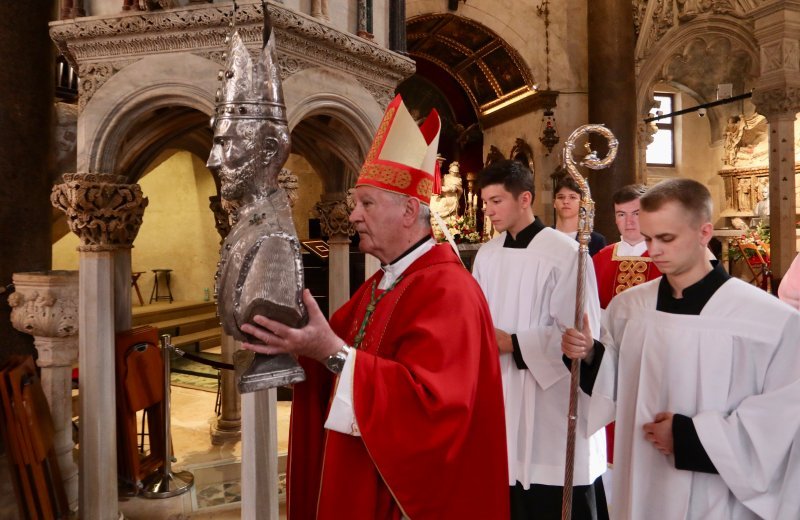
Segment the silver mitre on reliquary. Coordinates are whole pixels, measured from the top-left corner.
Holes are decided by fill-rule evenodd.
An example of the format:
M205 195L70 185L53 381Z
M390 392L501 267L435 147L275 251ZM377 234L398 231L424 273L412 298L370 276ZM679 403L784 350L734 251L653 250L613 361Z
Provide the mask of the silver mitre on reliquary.
M304 283L300 249L287 194L278 184L278 176L290 153L290 139L274 37L266 5L264 4L264 47L255 61L245 46L238 31L232 32L225 70L220 72L221 88L217 93L216 113L212 121L214 135L212 148L207 167L218 175L223 206L231 213L234 223L222 246L216 279L218 310L223 330L238 341L258 342L241 332L240 326L251 321L255 315L263 315L293 327L302 327L307 321L307 313L301 299ZM303 381L306 374L291 355L268 356L239 349L233 357L240 392L249 392Z

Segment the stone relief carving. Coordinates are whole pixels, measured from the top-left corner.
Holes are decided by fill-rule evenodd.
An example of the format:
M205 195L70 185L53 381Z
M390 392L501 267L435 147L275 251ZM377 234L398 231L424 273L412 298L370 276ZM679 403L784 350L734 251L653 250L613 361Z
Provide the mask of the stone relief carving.
M724 145L723 165L730 167L750 167L768 164L767 133L768 129L766 117L756 113L749 116L742 115L729 117L724 134Z
M678 17L681 22L685 22L690 20L703 13L712 12L715 14L730 14L738 12L732 0L677 0Z
M635 33L637 36L640 34L641 28L646 11L647 10L648 0L633 0L632 3L633 13L633 17Z
M144 210L148 203L148 199L144 197L139 184L126 184L124 176L111 174L89 173L68 173L63 176L64 182L53 187L51 194L51 203L66 214L68 224L71 231L80 237L81 242L78 251L103 251L131 247L140 227Z
M50 273L14 273L15 291L7 298L11 309L11 321L14 328L27 334L43 337L67 337L77 335L79 326L78 314L77 273L65 272L54 272ZM62 283L43 284L35 279L33 284L27 282L46 274L51 274L53 278L63 278Z
M722 178L725 191L725 197L726 205L722 212L722 216L759 216L763 217L769 214L769 194L768 190L769 184L769 170L767 166L760 168L747 168L722 170L718 172ZM800 212L800 173L798 171L799 165L795 170L796 193L795 198L796 206Z
M733 84L733 92L743 92L748 79L754 77L755 73L750 53L737 42L729 38L717 35L709 38L698 37L691 40L683 48L680 54L674 56L663 66L665 81L681 83L696 93L704 100L715 100L717 84L728 83Z
M769 43L761 46L760 52L761 72L763 74L778 70L784 70L795 71L800 70L800 43L796 40L785 39L778 41Z
M51 38L73 67L78 70L81 80L80 103L83 107L95 92L115 73L128 64L147 55L174 52L191 52L224 65L222 56L231 15L231 7L202 4L178 9L53 22L50 29ZM415 72L413 61L354 35L340 31L312 18L279 5L268 5L279 46L283 78L309 66L334 67L354 75L375 95L378 102L383 104L384 92L392 89L401 81ZM261 4L246 4L238 7L237 27L247 46L254 52L260 48L262 13Z
M73 171L76 169L77 145L77 129L78 107L73 104L59 102L55 104L57 121L54 130L54 136L55 172Z
M319 215L322 232L329 237L336 235L354 236L355 230L349 220L349 216L355 206L354 202L349 196L342 199L318 202L314 207L315 212Z

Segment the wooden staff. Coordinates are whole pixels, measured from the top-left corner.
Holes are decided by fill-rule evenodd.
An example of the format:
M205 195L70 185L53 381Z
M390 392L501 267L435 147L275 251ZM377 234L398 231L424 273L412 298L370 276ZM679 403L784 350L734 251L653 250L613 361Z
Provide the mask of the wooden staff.
M579 164L594 170L606 168L614 161L619 143L612 132L603 125L592 124L581 126L574 131L565 142L562 159L564 166L569 174L579 185L581 192L578 229L577 235L579 243L575 314L574 319L574 328L581 332L583 328L585 280L586 263L588 255L588 246L594 223L594 206L588 182L579 172L573 156L574 149L579 139L591 133L597 133L608 139L608 152L605 158L599 159L596 152L592 151L588 142L584 145L588 153ZM564 484L562 502L562 520L571 520L575 444L580 360L572 358L570 371L571 371Z

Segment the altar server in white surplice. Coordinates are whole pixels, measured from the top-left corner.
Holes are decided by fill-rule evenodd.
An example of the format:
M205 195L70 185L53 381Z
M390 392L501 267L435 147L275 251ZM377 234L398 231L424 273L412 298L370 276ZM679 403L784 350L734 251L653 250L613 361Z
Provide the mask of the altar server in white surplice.
M485 206L485 213L500 234L480 248L474 263L473 273L487 298L496 329L503 380L512 519L560 519L564 475L570 376L562 358L561 335L574 322L577 275L578 243L566 235L544 225L532 212L534 189L532 173L519 161L498 161L478 174L477 181ZM605 433L601 430L591 436L587 435L586 420L588 397L582 394L575 455L573 519L605 519L608 514L601 476L606 469ZM600 311L592 263L587 261L585 306L591 322L598 331Z
M712 235L710 192L700 183L684 179L671 179L654 186L641 199L640 228L647 241L649 254L664 277L627 290L613 299L604 316L604 332L600 343L570 328L564 336L562 346L565 356L582 359L581 388L592 393L589 417L590 431L601 427L616 414L616 428L612 517L618 519L745 519L756 518L798 520L800 514L800 313L762 290L727 275L720 266L708 262L705 249Z

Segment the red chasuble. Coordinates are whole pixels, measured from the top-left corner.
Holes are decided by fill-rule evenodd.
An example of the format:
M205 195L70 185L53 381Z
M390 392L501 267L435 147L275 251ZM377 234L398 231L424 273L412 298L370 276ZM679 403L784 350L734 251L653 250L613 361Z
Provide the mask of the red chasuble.
M601 308L606 309L613 298L627 289L659 277L661 273L650 258L646 250L642 256L617 256L617 249L619 242L607 246L597 253L592 258L594 265ZM606 426L607 457L609 464L613 463L614 445L614 422Z
M290 436L288 510L290 520L330 520L437 519L505 519L509 518L508 477L502 392L497 349L491 317L481 290L447 245L438 245L413 263L377 304L356 357L353 386L354 411L361 438L323 429L336 379L318 362L302 359L308 380L295 386ZM331 318L331 326L351 346L370 302L372 282L378 283L383 275L380 270Z
M613 297L627 289L659 277L661 274L646 250L642 256L632 257L616 255L619 242L607 246L597 253L592 258L595 270L601 308L605 309Z

